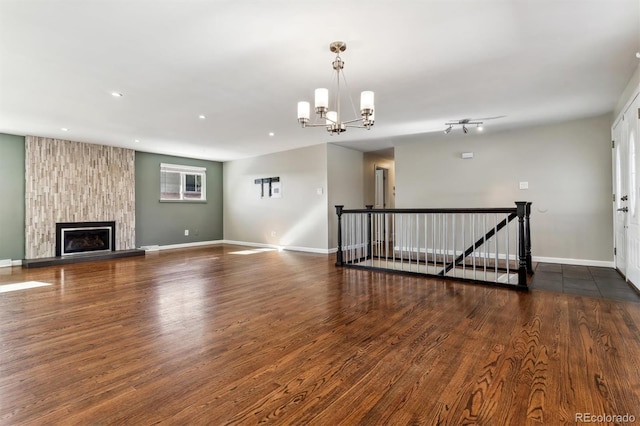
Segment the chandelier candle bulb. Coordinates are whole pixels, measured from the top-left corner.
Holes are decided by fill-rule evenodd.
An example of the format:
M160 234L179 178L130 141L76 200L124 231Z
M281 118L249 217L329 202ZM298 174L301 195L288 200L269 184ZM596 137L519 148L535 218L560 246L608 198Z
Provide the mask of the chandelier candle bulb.
M370 91L364 91L362 92L361 93L361 110L363 115L366 115L371 114L374 108L374 92Z
M309 102L303 101L299 102L298 103L298 119L299 121L303 120L305 122L309 120L310 116L310 106Z
M328 106L328 89L324 88L315 89L315 105L316 113L321 114L321 115L327 112Z

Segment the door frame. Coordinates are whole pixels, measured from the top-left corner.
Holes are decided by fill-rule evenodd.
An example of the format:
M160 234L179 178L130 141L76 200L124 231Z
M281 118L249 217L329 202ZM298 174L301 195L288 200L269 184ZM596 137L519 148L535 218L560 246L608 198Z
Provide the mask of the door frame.
M387 208L389 196L389 190L388 185L389 179L388 175L389 173L389 169L381 166L375 165L374 168L374 208ZM378 172L382 170L382 206L378 203L379 185L379 176Z
M637 210L640 186L638 181L639 161L640 157L637 152L639 142L640 122L640 85L635 93L625 105L611 127L612 145L612 196L614 266L628 281L630 272L635 277L640 276L640 262L637 244L640 239L640 227L635 225L630 228L632 210L636 215L640 214ZM633 148L635 155L630 154ZM621 211L624 207L628 211ZM631 173L634 168L636 173ZM633 220L635 224L639 220ZM634 206L629 205L633 202Z

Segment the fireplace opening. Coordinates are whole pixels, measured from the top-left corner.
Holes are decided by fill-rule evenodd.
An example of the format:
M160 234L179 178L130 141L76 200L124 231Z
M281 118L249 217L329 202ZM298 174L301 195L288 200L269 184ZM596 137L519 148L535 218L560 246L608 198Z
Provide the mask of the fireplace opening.
M76 222L72 223L56 223L56 256L63 256L87 253L93 253L111 251L115 250L115 222Z

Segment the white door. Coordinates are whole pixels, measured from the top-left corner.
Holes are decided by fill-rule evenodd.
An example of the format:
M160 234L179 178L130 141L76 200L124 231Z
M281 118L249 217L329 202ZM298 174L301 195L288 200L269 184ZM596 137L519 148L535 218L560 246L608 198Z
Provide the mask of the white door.
M384 168L376 166L375 169L375 193L374 208L378 209L382 209L386 208L387 190L386 186L387 182L387 176L388 170ZM385 241L387 215L386 214L382 217L378 217L376 221L374 241Z
M375 172L375 203L374 207L380 209L386 208L386 194L387 192L386 187L387 173L387 169L379 167L376 167Z
M626 247L627 219L628 213L624 211L628 209L627 202L628 196L627 173L627 167L628 163L627 156L627 144L625 140L625 122L622 118L617 121L612 130L613 148L613 188L614 200L613 204L614 222L614 260L615 266L622 274L626 276L627 259L626 256Z
M627 110L625 111L624 120L626 131L626 138L628 153L628 195L627 231L626 235L627 247L626 278L637 286L640 286L640 212L638 208L638 201L640 197L640 182L638 174L640 170L639 135L638 128L640 124L639 116L640 112L640 98L636 97Z

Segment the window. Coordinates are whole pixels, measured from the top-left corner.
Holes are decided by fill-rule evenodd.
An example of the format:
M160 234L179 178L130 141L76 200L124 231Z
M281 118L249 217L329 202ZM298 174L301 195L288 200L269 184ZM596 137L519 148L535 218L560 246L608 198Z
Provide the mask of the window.
M206 168L162 163L160 177L160 201L206 201Z

